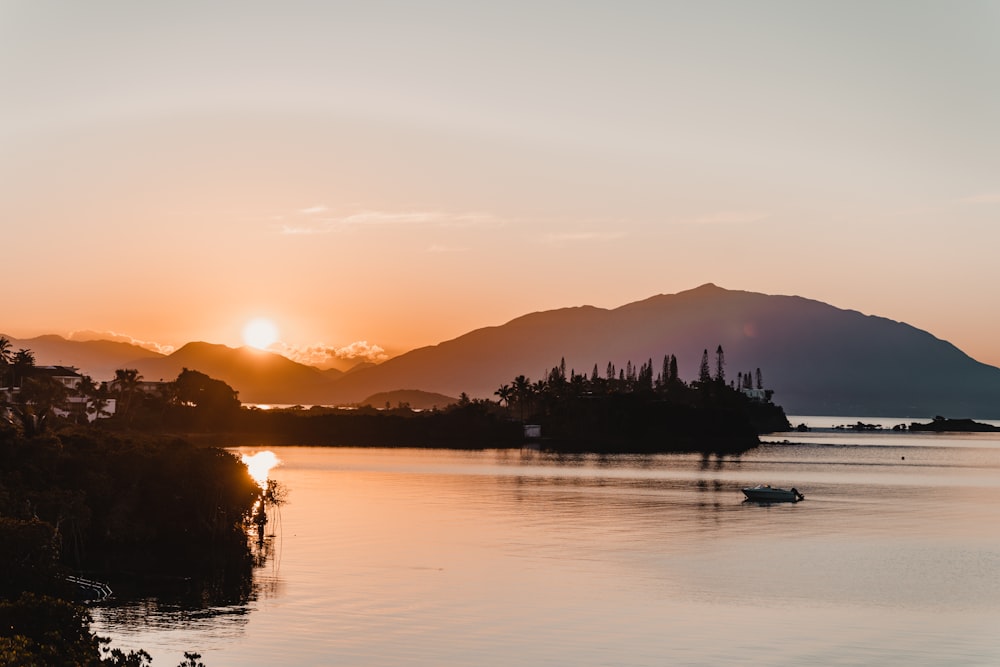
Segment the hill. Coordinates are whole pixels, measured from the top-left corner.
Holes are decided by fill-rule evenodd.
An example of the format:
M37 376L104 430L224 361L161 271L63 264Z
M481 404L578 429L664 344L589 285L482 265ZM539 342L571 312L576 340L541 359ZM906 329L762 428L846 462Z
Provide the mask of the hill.
M162 358L164 355L133 344L103 340L75 341L51 334L32 338L20 339L4 336L10 340L12 350L28 349L33 352L37 365L59 365L76 367L82 372L99 381L114 378L116 368L135 367L136 362Z
M132 365L147 380L173 380L185 368L196 370L227 383L239 392L239 399L246 403L288 403L315 404L328 395L332 382L343 375L340 371L319 369L294 362L281 355L245 347L237 348L202 342L196 342L185 345L167 357L135 360Z
M440 394L416 390L398 390L374 394L360 401L358 405L380 408L385 406L394 407L403 404L417 410L424 410L444 407L458 403L459 399Z
M421 348L334 382L328 402L352 402L376 392L405 386L454 396L463 391L474 397L492 397L495 389L519 373L538 380L564 357L568 369L589 375L595 366L603 374L609 361L619 368L652 360L657 369L665 353L677 356L681 378L696 379L703 349L724 348L728 378L761 368L765 386L775 390L775 400L790 414L881 416L920 416L940 414L978 418L1000 418L1000 369L975 361L950 344L909 325L795 296L777 296L730 290L710 284L677 294L660 295L611 310L586 306L533 313L495 327L482 328L438 345Z
M595 367L603 376L609 361L618 369L651 361L658 370L665 354L676 355L681 379L696 379L703 350L724 347L727 378L761 369L765 386L775 391L774 398L791 415L897 416L921 419L943 414L955 418L1000 419L1000 369L977 362L951 344L909 325L796 296L779 296L725 289L709 284L681 293L656 296L613 309L580 306L528 314L501 325L477 329L454 339L408 352L376 366L357 367L346 373L303 366L277 354L204 343L190 343L167 357L129 344L103 341L76 342L50 336L11 342L13 347L33 349L39 364L75 365L98 380L112 377L116 368L136 368L147 380L172 379L185 367L219 378L238 390L241 401L251 403L354 404L380 393L410 388L442 395L493 399L496 388L520 374L537 381L564 358L568 371L590 375Z

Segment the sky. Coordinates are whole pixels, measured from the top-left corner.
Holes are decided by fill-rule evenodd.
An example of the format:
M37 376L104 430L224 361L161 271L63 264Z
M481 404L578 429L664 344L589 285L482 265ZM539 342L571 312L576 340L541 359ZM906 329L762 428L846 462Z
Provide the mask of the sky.
M171 2L0 0L0 215L4 284L0 330L10 336L118 334L166 350L196 340L239 346L248 321L264 317L278 330L272 347L300 360L331 364L386 357L536 311L587 304L607 308L712 282L728 289L798 295L911 324L953 343L978 360L1000 366L1000 313L993 295L1000 282L1000 0L607 2Z

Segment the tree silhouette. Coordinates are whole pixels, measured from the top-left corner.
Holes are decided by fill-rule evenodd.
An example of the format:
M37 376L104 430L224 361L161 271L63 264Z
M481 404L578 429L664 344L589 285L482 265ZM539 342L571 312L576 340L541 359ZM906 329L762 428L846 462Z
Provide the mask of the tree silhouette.
M14 355L11 364L12 379L11 388L19 386L23 380L35 366L35 354L29 349L20 348Z
M131 411L133 398L138 389L139 384L142 378L137 369L117 369L115 372L115 378L114 382L117 386L118 399L124 403L122 413L131 418Z
M704 384L710 382L711 378L709 366L708 353L706 348L703 353L699 368L699 377L698 382Z
M505 406L509 411L510 401L513 395L513 391L509 384L502 384L494 393L494 395L498 396L498 404Z
M59 381L47 376L26 378L22 380L20 391L15 395L11 409L20 422L25 436L30 437L44 433L51 418L57 409L66 410L69 390Z
M720 343L716 351L716 371L715 380L722 385L725 381L725 373L724 369L725 361L723 349Z
M531 382L525 375L519 375L513 379L513 391L514 397L519 407L520 419L523 423L525 407L533 392Z
M10 340L4 336L0 336L0 387L7 387L6 380L9 368L13 361L13 355Z

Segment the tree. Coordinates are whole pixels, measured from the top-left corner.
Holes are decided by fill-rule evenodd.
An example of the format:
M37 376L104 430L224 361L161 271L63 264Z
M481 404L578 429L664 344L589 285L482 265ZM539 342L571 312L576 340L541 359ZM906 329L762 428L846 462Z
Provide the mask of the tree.
M67 406L68 392L67 388L60 382L50 377L45 376L34 378L27 378L22 380L20 390L15 396L11 406L11 410L20 422L25 436L30 437L44 433L49 420L55 413L57 409L65 410Z
M175 382L176 394L176 400L182 405L194 407L203 411L210 411L223 413L239 409L238 393L223 381L212 378L201 372L184 368Z
M9 339L0 335L0 387L6 387L7 385L5 381L8 373L8 370L13 361L13 354L11 350L11 344Z
M114 383L117 388L118 399L123 402L122 409L123 415L131 415L131 410L133 398L137 391L142 378L137 369L116 369Z
M87 409L87 413L94 415L94 419L100 419L105 416L110 414L107 409L111 399L110 393L107 387L107 384L102 382L88 397Z
M532 393L532 386L530 381L525 375L520 375L514 378L513 385L513 394L519 408L521 422L524 418L524 409Z
M718 383L723 384L725 383L725 373L724 369L725 361L723 349L720 343L716 351L716 372L715 379Z
M758 367L756 370L756 389L763 389L763 386L761 369Z
M498 396L498 404L505 406L509 409L510 405L510 400L513 395L513 389L507 384L502 384L494 393L494 395Z
M11 376L12 374L11 388L18 386L35 366L35 357L33 352L29 349L20 348L14 355L11 364Z
M699 371L699 383L708 383L711 379L708 357L708 352L705 348L700 364Z

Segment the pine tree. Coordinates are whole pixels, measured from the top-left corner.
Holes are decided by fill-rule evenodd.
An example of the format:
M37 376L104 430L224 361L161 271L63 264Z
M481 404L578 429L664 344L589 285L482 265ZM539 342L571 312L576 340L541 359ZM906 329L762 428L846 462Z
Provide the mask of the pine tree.
M708 357L708 350L704 349L699 369L699 383L708 383L711 379Z

